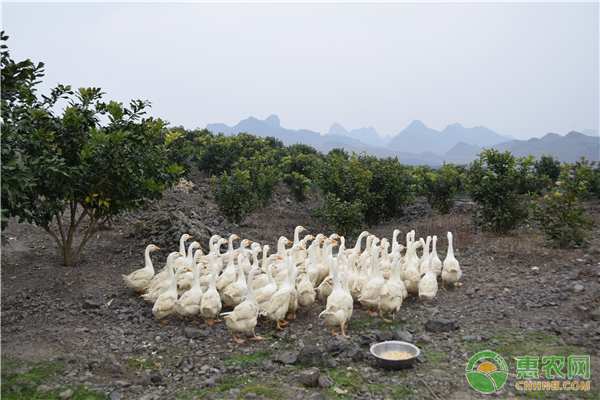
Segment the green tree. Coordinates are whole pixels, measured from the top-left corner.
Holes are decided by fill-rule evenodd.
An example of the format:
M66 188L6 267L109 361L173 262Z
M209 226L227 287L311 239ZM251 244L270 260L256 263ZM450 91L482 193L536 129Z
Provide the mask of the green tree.
M454 205L455 198L458 192L458 171L451 165L444 165L440 168L435 170L425 166L418 167L415 171L419 181L418 188L418 193L426 197L429 204L433 210L443 215L448 214Z
M477 156L481 157L473 162L468 173L468 192L471 198L481 206L484 220L487 228L499 234L505 234L512 229L528 215L527 210L524 206L523 196L519 192L524 186L531 172L531 167L533 163L533 157L521 158L517 159L508 151L502 153L493 149L488 149Z
M74 92L67 86L58 86L40 100L35 94L35 86L42 75L43 64L34 65L30 62L14 63L9 57L7 48L3 45L2 60L2 80L10 90L2 90L2 184L3 230L9 216L19 217L19 222L25 221L36 224L48 232L56 242L67 266L75 266L85 245L96 232L125 210L135 210L149 200L161 198L164 189L177 181L184 169L171 161L172 154L169 145L177 136L168 132L163 120L143 117L150 103L137 100L131 102L129 108L112 101L106 103L101 101L103 94L99 88L82 88ZM61 115L55 115L54 107L61 98L67 100L67 105ZM80 244L74 243L75 230L81 227L85 230ZM99 121L103 114L109 119L104 127ZM23 184L16 181L15 174L24 178Z
M581 204L587 192L586 181L573 179L570 166L565 164L559 176L560 180L556 182L557 187L550 193L541 198L531 200L530 205L532 212L532 219L539 223L540 229L545 234L547 239L552 240L556 245L564 248L571 244L582 245L587 238L584 231L592 229L595 225L593 221L583 217L586 211L585 207Z
M213 193L215 200L222 215L232 222L239 223L247 216L260 207L260 203L258 195L254 190L249 171L245 170L243 171L236 168L229 173L223 172L217 182L216 176L213 176Z
M561 172L561 165L558 159L551 154L547 155L544 153L539 160L536 161L534 166L536 174L540 178L547 176L550 180L553 183L557 181Z

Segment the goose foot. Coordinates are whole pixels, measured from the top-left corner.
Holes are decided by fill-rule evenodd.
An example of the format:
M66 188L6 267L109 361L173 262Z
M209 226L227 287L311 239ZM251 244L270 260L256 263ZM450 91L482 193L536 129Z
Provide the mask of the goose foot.
M244 340L240 339L237 338L234 332L232 332L234 340L236 343L240 344L244 342Z
M290 315L286 316L287 319L291 320L295 320L297 316L296 316L295 312Z
M199 320L198 322L196 319L194 314L192 322L190 323L195 324L199 324Z
M339 335L339 332L335 332L333 329L333 326L330 325L330 329L332 334L335 336Z
M280 319L280 324L283 326L287 325L288 323L289 325L289 321L287 321L283 319L281 321Z
M379 313L381 314L379 314L381 318L384 322L388 322L386 323L392 322L392 320L387 319L384 317L382 312Z
M203 318L205 323L209 325L213 325L215 321L215 320L211 318L212 319L206 319L205 317L201 317Z
M278 330L282 330L282 331L286 329L284 328L283 328L281 324L279 319L277 319L276 322L277 324L276 329Z
M263 340L264 338L260 336L257 336L254 331L253 329L252 332L252 333L254 337L250 340Z
M346 335L346 333L344 331L344 326L341 326L341 330L342 336L346 338L350 338L350 336Z
M168 322L168 320L167 319L163 319L161 320L160 320L162 324L167 324Z
M445 283L443 279L442 278L442 282L441 289L437 290L439 291L443 289L444 291L448 290L444 287L444 283Z
M368 314L371 316L376 316L378 315L377 312L374 312L368 309L367 310Z

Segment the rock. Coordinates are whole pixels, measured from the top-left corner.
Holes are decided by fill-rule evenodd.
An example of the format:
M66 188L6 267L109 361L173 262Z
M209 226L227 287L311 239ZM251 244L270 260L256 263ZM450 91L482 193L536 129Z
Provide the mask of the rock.
M20 392L22 389L22 387L17 385L12 385L11 387L11 391L18 392Z
M321 365L323 363L324 359L322 351L316 346L305 346L300 350L298 358L301 365L306 366L313 367Z
M207 332L204 330L194 328L186 327L184 330L184 334L187 338L196 339L200 338L204 338L208 336Z
M246 400L251 400L257 398L257 395L255 393L251 392L250 392L245 395L244 395L243 399Z
M326 398L324 394L320 393L314 393L308 398L311 400L326 400Z
M575 293L579 293L583 291L584 290L584 286L579 284L575 285L574 284L573 291Z
M152 383L151 380L151 370L146 370L142 375L138 382L139 385L144 386L148 386Z
M493 336L492 333L488 332L483 332L481 335L482 339L487 341L488 340L492 339Z
M338 364L333 358L329 358L326 363L326 366L329 368L335 368L339 365Z
M121 400L122 398L122 397L119 393L115 392L113 392L108 396L108 400Z
M208 378L200 383L200 387L204 388L205 387L214 387L216 386L216 382L214 378Z
M274 369L274 365L273 361L269 360L263 360L261 364L263 371L268 372L273 371Z
M142 221L137 221L133 226L131 233L135 235L142 233L142 231L146 228L146 224Z
M41 384L36 389L37 392L46 392L52 389L50 388L52 387L47 386L49 385Z
M286 365L294 365L298 363L298 352L292 351L287 351L276 356L273 362L275 362Z
M425 325L425 330L432 332L449 332L453 331L457 329L457 327L453 321L446 319L436 319L434 320L428 320Z
M358 362L362 360L363 358L363 353L361 349L357 348L356 348L348 352L348 357L352 358L353 361Z
M320 376L318 379L318 386L322 388L329 388L333 386L335 382L334 382L333 378L332 378L328 376Z
M595 321L600 321L600 307L598 307L593 311L591 313L591 318Z
M88 299L83 302L82 307L84 309L96 309L100 308L102 304L99 302L91 300Z
M381 332L377 331L376 336L377 340L380 341L389 341L393 339L393 334L390 332L389 331L385 331Z
M432 341L431 337L425 334L424 334L420 336L419 337L416 341L416 344L424 344L426 345L431 343Z
M320 373L318 370L314 369L310 369L308 370L302 371L299 378L301 383L305 385L310 387L314 387L318 385L319 381Z
M410 344L412 341L413 337L411 333L405 330L400 330L393 332L392 336L393 340L409 342Z
M462 340L465 341L473 341L477 339L478 338L474 335L464 335L463 337L462 335Z
M65 400L73 396L74 392L72 389L67 389L58 395L58 399L63 400Z

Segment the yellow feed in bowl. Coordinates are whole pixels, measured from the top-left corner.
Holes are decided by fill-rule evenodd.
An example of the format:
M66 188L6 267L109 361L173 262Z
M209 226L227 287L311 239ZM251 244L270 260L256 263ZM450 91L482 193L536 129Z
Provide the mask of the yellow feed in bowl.
M397 351L393 352L388 352L380 354L379 356L383 358L396 360L409 359L413 357L414 357L414 355L408 352L404 351Z

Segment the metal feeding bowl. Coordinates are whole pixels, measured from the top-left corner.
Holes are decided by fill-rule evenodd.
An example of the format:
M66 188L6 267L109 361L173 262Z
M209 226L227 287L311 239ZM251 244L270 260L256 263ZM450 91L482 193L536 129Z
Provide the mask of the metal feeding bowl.
M379 365L384 368L397 370L401 369L410 368L416 359L420 354L419 348L412 344L401 341L387 341L375 344L370 347L370 351L376 359ZM411 358L405 359L392 359L381 357L381 354L392 352L397 352L402 351L407 352L413 355Z

